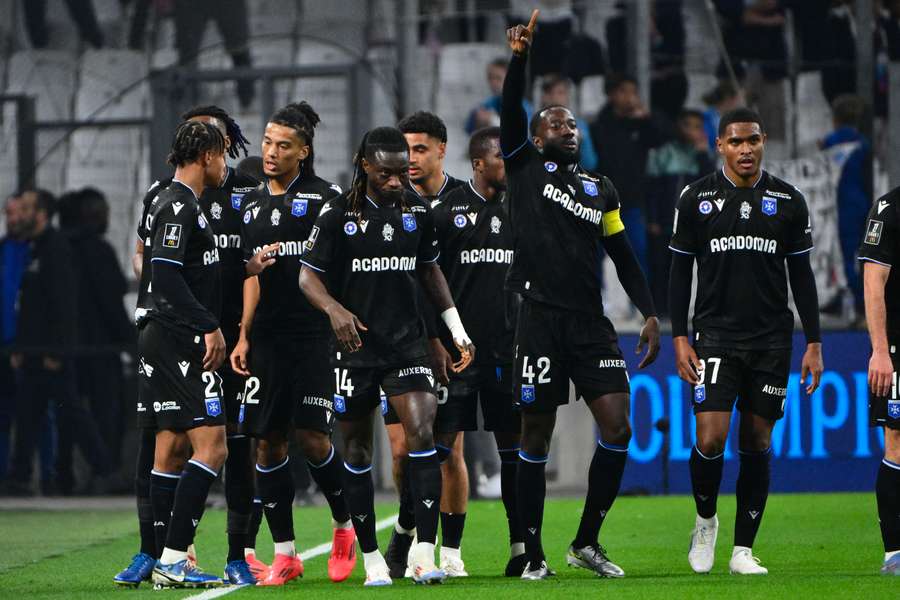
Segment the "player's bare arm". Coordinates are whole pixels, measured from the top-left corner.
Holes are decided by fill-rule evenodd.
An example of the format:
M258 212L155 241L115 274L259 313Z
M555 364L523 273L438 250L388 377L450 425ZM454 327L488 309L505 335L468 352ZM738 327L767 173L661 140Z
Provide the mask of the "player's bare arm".
M251 376L248 366L248 357L250 349L249 338L253 320L260 295L259 281L257 275L244 279L242 314L239 332L239 338L230 356L231 368L237 373L244 376Z
M863 277L866 321L872 345L872 354L868 367L868 384L873 394L880 397L887 396L890 391L892 375L894 370L889 353L887 335L887 313L885 299L885 288L890 272L889 266L867 261L864 265L864 273Z
M358 332L368 330L358 317L342 306L335 298L331 296L318 273L304 265L300 274L300 287L313 306L327 315L334 333L341 347L348 352L356 352L363 346Z
M460 352L461 359L452 365L452 371L457 372L464 370L474 359L476 348L466 333L453 302L446 280L438 265L433 262L420 264L417 267L417 273L423 288L430 300L449 328L455 345Z

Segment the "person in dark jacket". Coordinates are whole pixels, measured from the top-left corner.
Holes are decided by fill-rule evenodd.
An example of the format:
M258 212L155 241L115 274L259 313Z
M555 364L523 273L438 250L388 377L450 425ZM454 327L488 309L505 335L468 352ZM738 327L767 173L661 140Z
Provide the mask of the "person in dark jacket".
M661 145L665 140L664 128L652 117L640 99L636 82L632 77L620 75L608 78L605 86L608 101L589 129L598 154L597 172L610 178L618 192L621 204L621 217L644 272L648 272L645 203L646 166L648 153L651 148Z
M16 436L7 491L12 494L30 494L31 463L42 425L50 402L59 407L75 395L75 378L71 355L76 342L77 292L71 247L63 235L50 224L56 199L45 190L30 190L22 193L22 233L29 242L30 259L23 274L18 300L18 323L10 363L19 381L15 422Z

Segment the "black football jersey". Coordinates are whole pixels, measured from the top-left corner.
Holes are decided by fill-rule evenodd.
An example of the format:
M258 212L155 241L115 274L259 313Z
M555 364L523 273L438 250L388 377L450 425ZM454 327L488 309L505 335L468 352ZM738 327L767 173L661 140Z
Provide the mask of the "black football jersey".
M213 231L202 211L198 199L191 189L174 180L159 196L151 213L148 235L152 245L144 250L150 252L150 262L163 261L177 265L191 293L198 302L218 320L221 313L221 285L219 255ZM152 287L152 267L149 272L151 295L154 309L148 313L148 318L157 320L165 324L202 332L202 328L169 304L164 296Z
M793 314L788 306L786 256L808 252L812 250L811 222L804 197L795 187L763 171L755 186L748 188L736 187L720 170L691 184L684 189L676 205L673 235L669 246L673 251L696 256L698 279L693 324L695 340L702 345L738 349L790 348L793 328Z
M327 335L330 330L327 318L310 304L299 288L300 258L320 210L326 201L337 196L341 190L338 186L316 176L302 178L298 176L289 185L285 194L271 194L267 184L261 184L244 198L242 213L242 231L244 246L244 260L247 261L264 246L276 242L282 243L275 262L259 274L260 296L253 322L254 329L303 336Z
M435 201L443 198L448 194L459 187L464 186L466 182L451 176L445 172L443 173L445 178L443 184L436 195L423 195L418 192L411 182L407 181L407 189L418 196L418 197L429 205Z
M349 367L370 367L402 365L427 353L425 326L416 301L418 282L416 268L419 263L436 262L439 254L430 207L414 194L406 193L407 212L398 205L380 206L368 197L359 216L348 210L348 201L346 193L324 205L309 238L310 246L300 261L311 268L326 274L330 292L348 310L357 316L368 330L360 332L363 347L355 353L340 352L334 345L336 364Z
M206 188L199 202L207 221L212 225L219 253L222 283L222 316L221 321L223 333L230 346L236 340L243 306L243 284L245 269L241 244L240 209L243 196L259 184L254 179L229 167L223 184L217 188ZM143 200L141 218L137 231L138 237L145 245L142 274L139 284L136 317L140 317L152 308L152 300L148 291L150 272L148 248L151 242L147 234L150 228L149 218L156 203L160 191L170 185L171 178L161 182L157 181L148 190Z
M513 239L507 203L503 194L489 202L477 192L470 181L434 203L432 209L440 253L439 262L463 322L477 349L476 358L477 363L506 364L511 362L515 314L508 300L512 295L504 290L504 282L513 258ZM455 349L445 326L442 337L449 350Z
M891 267L885 287L885 299L887 314L887 335L892 344L900 343L900 272L900 200L900 188L896 188L877 200L871 207L866 224L866 231L858 252L859 261L869 261Z
M505 158L509 205L515 240L514 260L507 277L507 289L533 300L559 308L585 313L602 314L603 309L601 289L601 238L619 233L624 229L619 213L620 205L616 189L608 178L592 174L575 165L570 169L548 160L529 142L525 143Z

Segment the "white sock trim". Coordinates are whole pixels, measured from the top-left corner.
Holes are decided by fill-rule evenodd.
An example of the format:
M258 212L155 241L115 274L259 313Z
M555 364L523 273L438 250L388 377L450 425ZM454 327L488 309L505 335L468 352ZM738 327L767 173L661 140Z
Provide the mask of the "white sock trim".
M519 543L514 543L510 545L510 557L513 558L525 554L525 545L521 542L517 542Z
M273 467L264 467L258 464L257 463L255 467L258 472L265 473L270 473L275 471L287 465L289 461L289 457L286 457L283 462Z
M710 527L714 527L718 525L717 515L713 515L712 517L708 518L704 518L697 514L696 519L696 525L702 525Z
M379 550L375 550L368 553L363 553L364 563L364 568L368 571L369 569L382 566L386 567L386 562Z
M290 556L296 555L296 552L294 540L290 540L285 542L274 542L274 550L276 554L282 554Z
M896 550L894 551L886 551L885 553L884 560L885 562L889 560L894 556L900 554L900 550Z
M165 547L160 558L160 563L166 565L174 564L187 559L188 555L187 551L178 551Z
M457 548L443 547L443 545L440 549L440 555L441 559L448 558L454 558L461 561L461 548Z
M740 553L746 551L752 556L752 548L748 547L740 546L734 546L732 555L732 559Z
M352 520L353 519L349 519L345 522L339 522L332 518L332 524L334 529L353 529Z
M394 527L395 531L399 534L410 536L414 536L416 532L416 528L414 527L408 530L403 528L399 523L395 523Z

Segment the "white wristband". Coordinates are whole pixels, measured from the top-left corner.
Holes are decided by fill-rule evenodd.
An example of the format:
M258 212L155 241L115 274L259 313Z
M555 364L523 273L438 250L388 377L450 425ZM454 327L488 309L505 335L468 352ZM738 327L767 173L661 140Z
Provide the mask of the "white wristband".
M466 346L472 342L466 332L456 307L452 306L441 313L441 318L447 326L455 343L462 346Z

